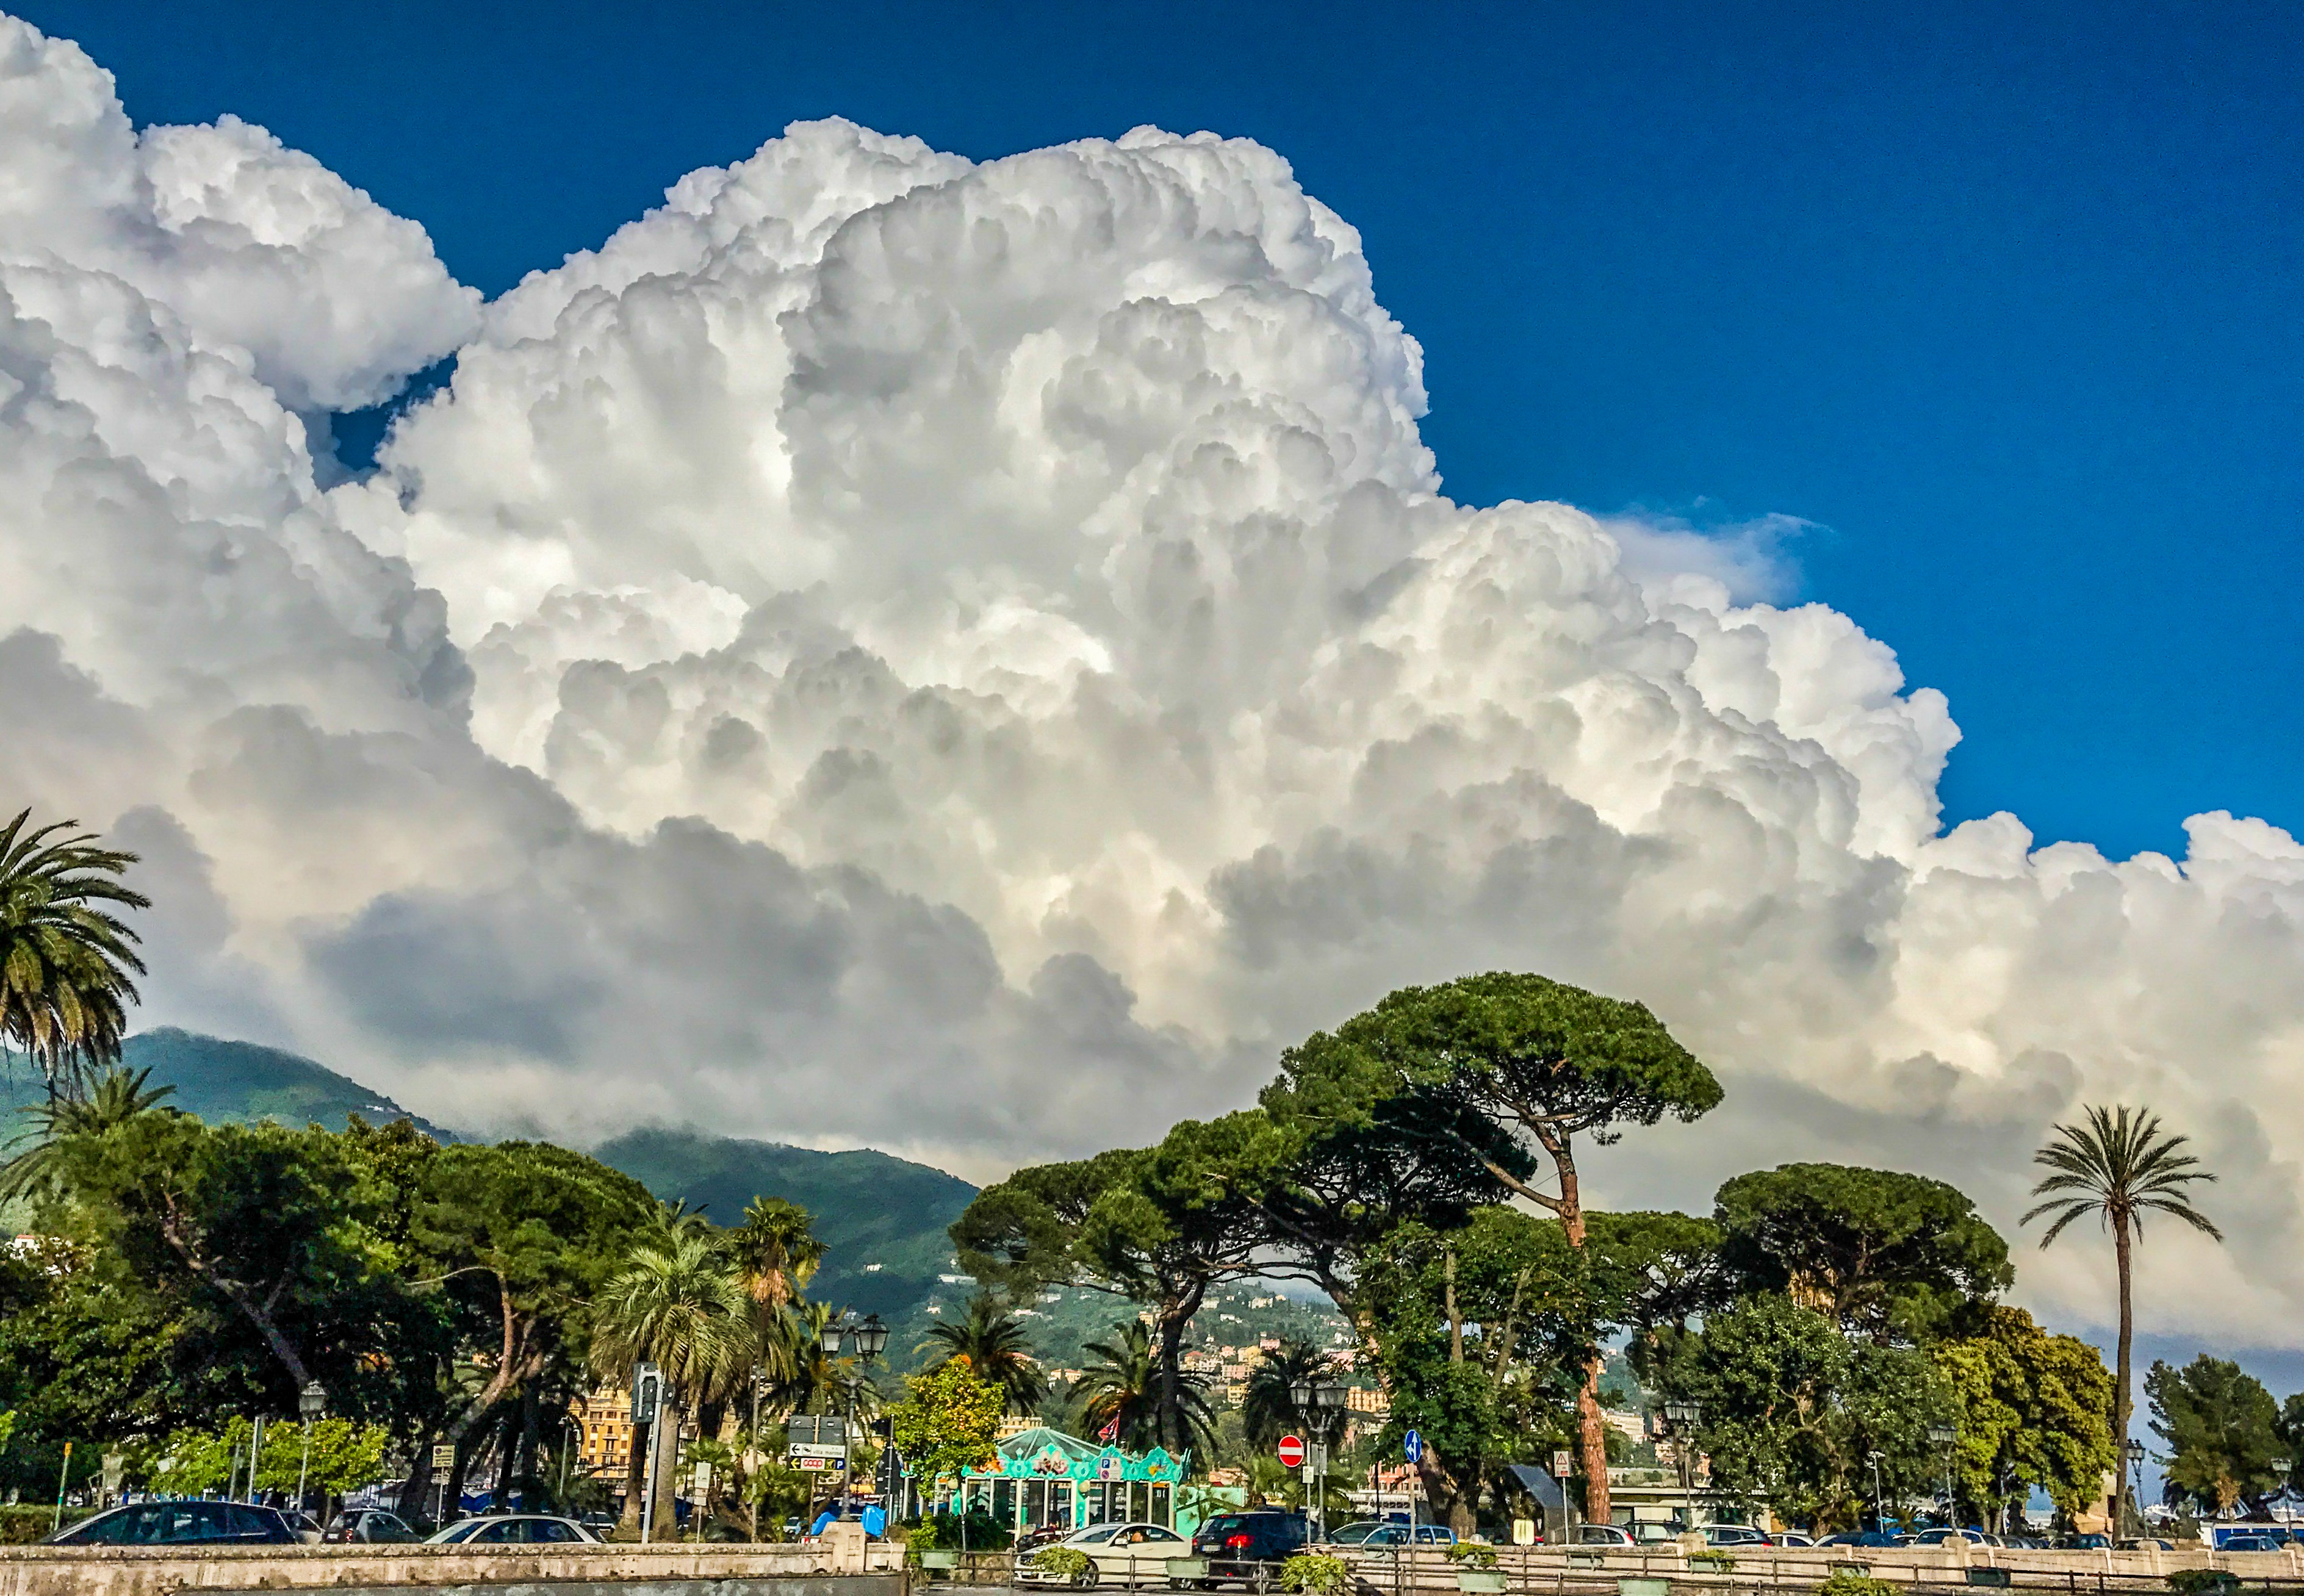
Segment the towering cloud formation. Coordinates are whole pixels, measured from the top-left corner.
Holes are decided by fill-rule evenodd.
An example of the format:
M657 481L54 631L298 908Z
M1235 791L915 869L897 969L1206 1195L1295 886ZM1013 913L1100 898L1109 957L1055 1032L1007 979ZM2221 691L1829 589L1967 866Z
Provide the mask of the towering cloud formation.
M1613 1200L1700 1202L1726 1170L1785 1156L1867 1157L1951 1175L2008 1220L2039 1133L2084 1098L2148 1097L2206 1141L2238 1257L2156 1255L2229 1291L2219 1332L2269 1336L2304 1303L2292 1134L2274 1107L2304 1066L2304 848L2262 821L2196 815L2186 861L2043 848L2007 815L1940 833L1936 783L1957 733L1940 694L1906 688L1891 651L1826 607L1774 608L1727 586L1752 560L1554 504L1455 505L1419 437L1420 350L1377 304L1356 233L1255 144L1144 130L979 165L838 122L795 126L744 163L682 178L660 209L484 308L439 267L422 232L245 123L131 133L105 76L76 49L9 23L0 56L0 738L10 798L106 825L144 850L158 899L152 1015L305 1046L447 1119L585 1134L638 1115L935 1156L970 1171L1151 1136L1172 1117L1244 1102L1284 1043L1405 982L1509 966L1645 999L1731 1081L1730 1107L1602 1170ZM453 383L401 422L369 477L325 486L305 418L376 399L453 349ZM2095 1263L2078 1249L2027 1274L2042 1306L2096 1313Z

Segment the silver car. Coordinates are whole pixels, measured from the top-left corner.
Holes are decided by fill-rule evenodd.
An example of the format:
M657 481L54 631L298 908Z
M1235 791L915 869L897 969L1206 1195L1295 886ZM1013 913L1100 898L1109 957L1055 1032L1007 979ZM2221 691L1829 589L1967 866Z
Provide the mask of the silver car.
M427 1543L484 1547L597 1543L597 1538L576 1520L552 1516L519 1514L475 1516L452 1524L428 1538Z

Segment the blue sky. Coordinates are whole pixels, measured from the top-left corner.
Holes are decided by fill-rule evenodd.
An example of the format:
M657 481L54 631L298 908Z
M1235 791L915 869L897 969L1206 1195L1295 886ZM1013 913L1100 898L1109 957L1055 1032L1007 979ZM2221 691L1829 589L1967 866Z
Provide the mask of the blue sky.
M2181 848L2182 815L2220 806L2304 827L2304 743L2296 706L2304 427L2304 8L2265 4L1860 7L883 4L380 5L322 23L307 6L253 3L168 8L30 1L16 9L110 66L139 122L197 122L229 110L266 125L429 229L451 269L490 293L602 238L690 167L741 157L792 119L837 114L978 158L1148 122L1257 137L1363 232L1382 299L1427 349L1430 441L1457 498L1562 497L1601 511L1637 506L1711 528L1774 512L1815 524L1792 544L1805 595L1839 606L1899 649L1910 680L1945 689L1966 735L1945 782L1949 819L2012 808L2044 839L2084 838L2116 854Z

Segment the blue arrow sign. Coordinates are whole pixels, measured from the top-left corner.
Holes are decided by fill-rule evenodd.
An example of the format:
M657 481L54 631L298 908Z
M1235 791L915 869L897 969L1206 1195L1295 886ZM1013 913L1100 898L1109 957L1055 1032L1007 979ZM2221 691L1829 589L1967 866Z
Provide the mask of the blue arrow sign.
M1412 1465L1419 1464L1424 1452L1424 1441L1419 1431L1410 1429L1405 1434L1403 1446L1406 1460Z

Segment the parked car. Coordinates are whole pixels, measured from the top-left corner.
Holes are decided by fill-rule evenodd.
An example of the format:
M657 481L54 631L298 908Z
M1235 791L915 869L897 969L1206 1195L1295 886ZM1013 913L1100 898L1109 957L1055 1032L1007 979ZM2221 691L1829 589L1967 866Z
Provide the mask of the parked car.
M1634 1542L1644 1547L1665 1544L1674 1541L1682 1532L1673 1524L1646 1521L1639 1521L1629 1526Z
M1638 1543L1629 1529L1611 1524L1585 1523L1575 1525L1571 1544L1583 1547L1632 1547Z
M1353 1546L1360 1544L1369 1534L1385 1526L1382 1520L1360 1520L1345 1524L1329 1532L1325 1538L1326 1543L1338 1546Z
M1698 1526L1708 1547L1727 1548L1744 1546L1767 1546L1773 1543L1766 1533L1752 1526L1733 1524L1710 1524Z
M321 1538L326 1543L412 1543L420 1539L406 1523L391 1512L372 1508L343 1511L325 1527Z
M2275 1551L2281 1549L2283 1541L2274 1535L2257 1533L2232 1535L2222 1540L2221 1550L2230 1551Z
M2110 1549L2112 1542L2110 1538L2103 1533L2088 1533L2066 1535L2056 1540L2054 1546L2058 1550L2098 1550Z
M455 1523L428 1537L428 1544L458 1544L476 1546L597 1543L598 1538L575 1520L553 1516L520 1514L476 1516Z
M1018 1552L1014 1561L1014 1579L1018 1584L1074 1584L1088 1588L1099 1584L1167 1584L1167 1560L1190 1555L1193 1549L1184 1536L1162 1524L1139 1522L1092 1525L1070 1533L1058 1541ZM1033 1560L1047 1544L1076 1549L1090 1558L1090 1572L1080 1581L1040 1571Z
M1397 1548L1411 1544L1444 1546L1455 1544L1456 1537L1453 1531L1444 1525L1423 1524L1413 1525L1389 1524L1378 1526L1359 1543L1364 1549Z
M1772 1533L1771 1539L1775 1545L1792 1549L1807 1549L1815 1547L1817 1543L1814 1538L1798 1532L1784 1531Z
M1223 1583L1238 1583L1260 1591L1276 1579L1281 1563L1305 1546L1309 1533L1304 1517L1275 1510L1219 1514L1202 1524L1190 1543L1192 1554L1207 1559L1208 1573L1202 1588L1212 1589ZM1362 1541L1364 1548L1376 1543L1384 1530ZM1407 1526L1385 1526L1385 1531L1404 1532Z
M1957 1529L1947 1527L1938 1527L1921 1531L1914 1538L1914 1543L1926 1546L1941 1545L1956 1539L1962 1540L1972 1545L1996 1547L2005 1544L2000 1537L1973 1528Z
M2155 1537L2125 1538L2117 1542L2117 1550L2174 1550L2173 1541Z
M1902 1543L1899 1537L1888 1533L1875 1530L1843 1532L1824 1538L1816 1544L1824 1547L1891 1548Z
M170 1500L124 1505L97 1515L48 1537L48 1543L63 1545L244 1544L296 1544L299 1537L285 1518L275 1509L235 1502L200 1500Z

